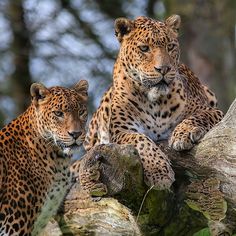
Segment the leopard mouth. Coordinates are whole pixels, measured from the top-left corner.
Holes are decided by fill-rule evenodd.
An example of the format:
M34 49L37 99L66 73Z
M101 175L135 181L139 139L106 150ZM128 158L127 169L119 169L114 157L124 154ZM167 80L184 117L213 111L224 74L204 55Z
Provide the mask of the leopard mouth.
M65 148L69 148L73 150L79 148L80 146L78 144L74 143L74 144L66 146Z
M68 145L63 142L59 141L57 141L57 144L62 151L68 153L72 153L78 150L79 150L82 145L82 142L78 143L75 142L75 143Z
M158 87L160 89L164 89L170 85L164 80L161 80L160 82L156 84L157 85L153 87Z
M149 86L147 90L147 94L149 101L154 102L158 100L162 97L168 95L170 91L169 85L166 81L162 80L160 82L153 84L151 85L153 86Z
M159 90L164 90L170 85L163 79L161 79L156 80L145 80L143 81L143 85L149 89L151 89L155 87L156 88Z

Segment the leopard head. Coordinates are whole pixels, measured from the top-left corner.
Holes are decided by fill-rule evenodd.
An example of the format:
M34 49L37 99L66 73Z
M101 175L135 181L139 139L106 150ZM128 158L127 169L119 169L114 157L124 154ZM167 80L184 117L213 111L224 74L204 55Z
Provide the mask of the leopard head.
M36 83L32 84L30 89L32 100L31 106L33 107L34 114L34 119L36 119L36 128L40 135L50 143L59 147L63 152L67 154L71 154L81 146L85 138L85 126L87 119L87 108L86 104L88 96L87 92L88 90L88 84L86 80L81 80L71 89L66 88L62 87L55 87L47 88L42 84Z
M180 53L178 38L178 31L181 21L180 16L176 15L172 15L163 22L158 21L150 18L141 16L134 20L130 20L125 18L118 18L115 22L115 33L121 45L119 55L119 59L129 78L138 82L146 88L150 90L154 88L158 92L163 95L168 94L169 90L168 88L170 84L178 75L178 68Z

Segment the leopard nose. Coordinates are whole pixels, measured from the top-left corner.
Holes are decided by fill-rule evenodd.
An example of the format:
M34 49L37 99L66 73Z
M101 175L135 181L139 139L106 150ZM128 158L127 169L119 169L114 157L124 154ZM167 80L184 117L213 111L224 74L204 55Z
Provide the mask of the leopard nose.
M167 65L162 65L164 66L154 67L156 71L162 74L163 75L167 74L170 70L171 68L171 67Z
M77 139L82 133L82 131L74 131L72 132L68 132L69 135L75 139Z

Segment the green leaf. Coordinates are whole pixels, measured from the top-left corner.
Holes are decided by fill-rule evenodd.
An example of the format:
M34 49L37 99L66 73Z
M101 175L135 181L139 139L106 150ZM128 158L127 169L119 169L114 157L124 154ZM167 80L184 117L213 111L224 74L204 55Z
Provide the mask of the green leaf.
M210 233L209 228L205 228L203 229L202 229L199 231L193 234L195 235L192 236L210 236Z

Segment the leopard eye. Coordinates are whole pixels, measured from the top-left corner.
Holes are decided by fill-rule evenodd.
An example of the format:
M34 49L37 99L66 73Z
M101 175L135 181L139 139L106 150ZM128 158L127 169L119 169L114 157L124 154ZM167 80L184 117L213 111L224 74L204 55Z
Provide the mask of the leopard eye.
M63 117L64 115L65 114L61 111L54 111L52 112L56 115L55 116L59 117Z
M174 43L170 43L168 44L167 45L167 50L170 51L174 49L175 45Z
M78 114L79 112L79 116L82 116L84 114L84 110L79 110Z
M88 114L87 109L83 109L78 112L79 113L79 117L80 116L83 118L87 117Z
M148 52L150 48L149 47L148 45L143 45L139 46L139 49L143 52Z

